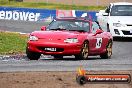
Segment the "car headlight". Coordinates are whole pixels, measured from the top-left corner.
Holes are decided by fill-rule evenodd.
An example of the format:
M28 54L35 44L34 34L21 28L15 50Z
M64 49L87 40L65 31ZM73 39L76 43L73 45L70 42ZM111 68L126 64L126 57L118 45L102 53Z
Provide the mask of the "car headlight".
M125 25L120 23L113 23L113 26L118 27L122 27L120 26L125 27Z
M69 43L77 43L78 41L78 39L76 38L69 38L65 40L64 41L64 42Z
M39 39L35 36L30 35L29 38L30 41L37 41Z

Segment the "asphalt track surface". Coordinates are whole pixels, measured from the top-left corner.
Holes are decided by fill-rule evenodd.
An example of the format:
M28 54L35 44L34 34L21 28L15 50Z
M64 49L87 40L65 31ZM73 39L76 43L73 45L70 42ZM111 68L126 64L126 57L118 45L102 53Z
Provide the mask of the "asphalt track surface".
M132 41L128 39L123 39L125 40L118 40L113 42L113 54L111 59L100 59L100 57L98 56L90 57L86 60L76 60L75 61L74 56L68 56L63 58L65 59L53 60L55 59L49 56L43 56L38 60L36 60L32 61L28 60L26 56L0 56L0 72L4 72L21 71L76 71L78 67L83 66L84 69L89 70L126 70L132 70ZM43 25L47 25L43 22L33 22L15 21L10 21L0 20L0 30L9 31L20 32L29 33L35 30L40 30L40 27Z

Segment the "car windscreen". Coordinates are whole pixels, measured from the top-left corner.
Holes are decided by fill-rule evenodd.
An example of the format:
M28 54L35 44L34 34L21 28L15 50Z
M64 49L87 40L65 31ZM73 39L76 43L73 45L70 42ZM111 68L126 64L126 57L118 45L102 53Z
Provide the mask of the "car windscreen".
M112 7L110 15L113 16L132 16L132 5L116 5Z
M76 21L74 20L54 20L47 28L47 30L63 30L74 31L78 31L82 32L80 31L85 32L89 32L89 22L84 21L80 20L82 21L78 20Z

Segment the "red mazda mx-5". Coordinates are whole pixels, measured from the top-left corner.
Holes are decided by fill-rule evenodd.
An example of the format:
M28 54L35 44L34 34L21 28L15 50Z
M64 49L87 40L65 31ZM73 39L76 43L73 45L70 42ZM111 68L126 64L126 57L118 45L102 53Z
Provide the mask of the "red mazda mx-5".
M74 55L76 59L86 59L89 57L87 56L100 55L101 58L110 58L112 54L112 44L113 40L112 35L108 32L104 32L100 27L98 23L98 22L90 20L91 19L86 18L68 17L64 17L62 18L57 18L52 21L47 27L43 26L41 29L41 31L35 31L30 34L29 39L27 43L27 47L26 51L27 57L31 60L37 60L40 58L41 54L54 56L54 58L63 58L63 56L72 55Z

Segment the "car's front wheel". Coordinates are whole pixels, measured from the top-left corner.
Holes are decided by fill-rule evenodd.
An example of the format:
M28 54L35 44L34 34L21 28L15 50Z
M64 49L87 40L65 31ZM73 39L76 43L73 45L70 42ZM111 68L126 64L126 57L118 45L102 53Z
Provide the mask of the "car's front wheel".
M104 59L108 59L111 58L112 54L112 41L110 41L106 47L106 53L105 53L101 55L99 56Z
M36 52L32 52L28 50L28 49L27 47L26 52L28 59L33 60L38 60L40 58L41 54Z
M82 46L82 48L80 54L76 55L75 56L76 59L83 59L84 60L88 58L89 52L89 46L88 41L85 41Z

